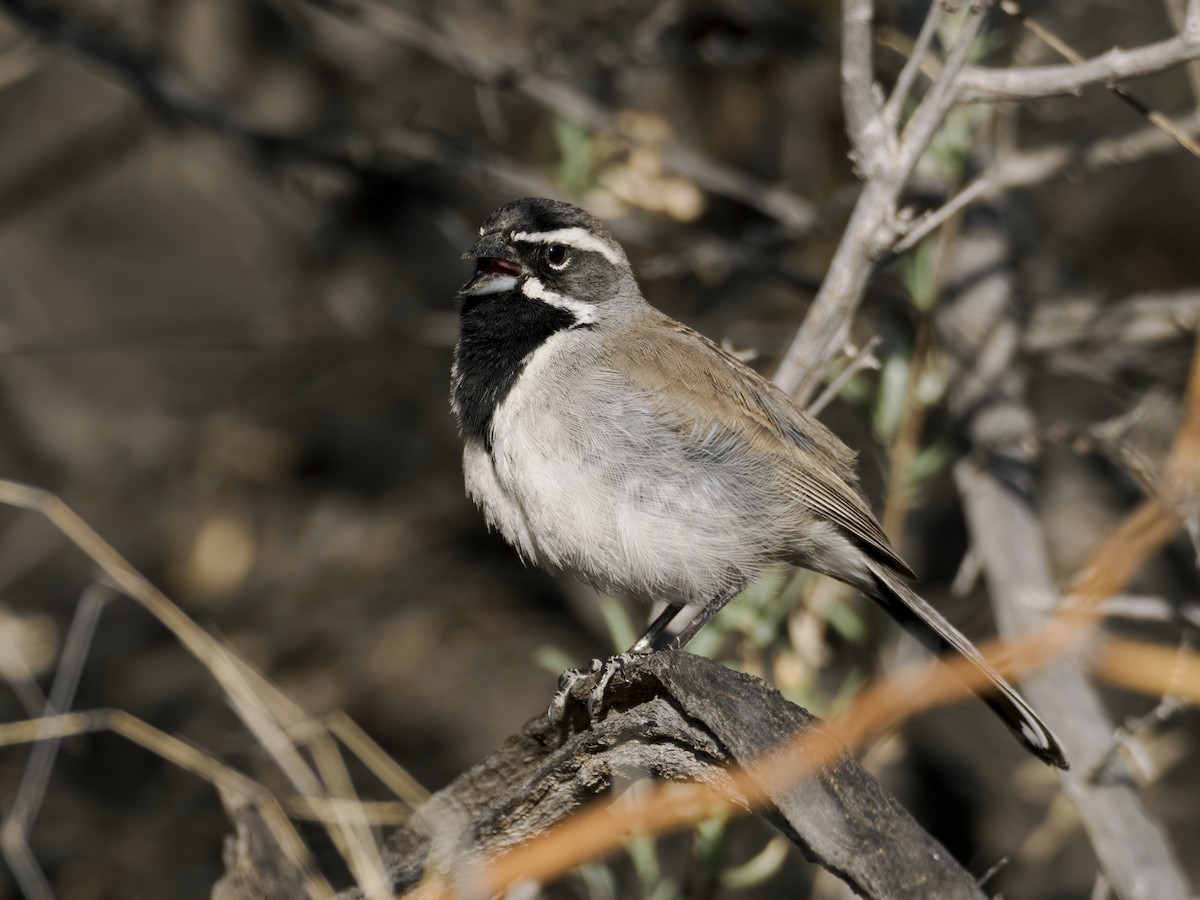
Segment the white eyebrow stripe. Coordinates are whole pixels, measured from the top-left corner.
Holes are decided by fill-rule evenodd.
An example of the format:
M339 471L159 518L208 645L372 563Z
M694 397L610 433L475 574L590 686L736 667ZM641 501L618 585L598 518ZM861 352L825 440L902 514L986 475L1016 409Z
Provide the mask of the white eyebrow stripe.
M549 305L569 311L575 316L578 324L593 324L596 320L596 306L560 294L546 288L539 278L528 276L521 285L521 290L528 298L543 301Z
M521 232L512 234L512 240L543 244L559 243L581 250L598 252L614 265L621 265L623 261L620 251L607 242L581 227L571 227L545 232Z

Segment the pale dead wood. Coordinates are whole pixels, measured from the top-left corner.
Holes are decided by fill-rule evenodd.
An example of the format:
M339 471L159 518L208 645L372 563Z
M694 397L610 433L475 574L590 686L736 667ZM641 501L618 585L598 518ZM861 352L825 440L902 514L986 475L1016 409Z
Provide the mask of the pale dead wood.
M1018 310L1005 237L994 219L960 238L953 271L959 288L938 321L948 348L958 364L949 403L972 440L973 454L954 468L975 553L981 561L1002 635L1011 638L1044 628L1057 608L1058 597L1031 497L1037 442L1033 417L1023 403L1025 377L1020 366ZM1148 811L1123 764L1098 783L1088 776L1113 742L1114 728L1097 693L1074 659L1063 659L1021 680L1030 700L1053 726L1072 759L1072 770L1062 773L1063 787L1075 805L1108 881L1121 898L1186 898L1191 894L1160 823Z

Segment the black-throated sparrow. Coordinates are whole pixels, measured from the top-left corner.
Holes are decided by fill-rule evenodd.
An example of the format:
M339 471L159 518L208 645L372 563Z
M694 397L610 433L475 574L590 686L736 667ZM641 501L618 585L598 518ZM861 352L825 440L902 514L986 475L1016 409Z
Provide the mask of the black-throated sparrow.
M623 250L600 222L573 205L545 199L522 199L505 204L488 217L467 257L476 259L476 271L460 291L460 332L453 366L452 405L462 432L467 493L525 559L552 570L564 570L600 588L669 604L629 653L683 646L766 566L786 562L832 576L863 591L932 649L964 656L991 682L981 696L1033 753L1054 766L1068 766L1057 740L1022 698L941 615L899 579L913 574L895 552L856 487L852 451L768 381L704 337L646 304ZM666 627L683 604L702 610L674 639L665 642ZM605 664L592 699L598 699L622 658Z

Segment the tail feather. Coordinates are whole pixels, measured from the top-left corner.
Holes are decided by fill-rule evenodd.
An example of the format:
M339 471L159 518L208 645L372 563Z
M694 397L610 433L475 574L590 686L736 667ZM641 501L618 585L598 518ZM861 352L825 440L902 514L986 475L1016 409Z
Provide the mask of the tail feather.
M1069 763L1056 737L1022 697L982 656L974 645L929 604L882 565L872 562L867 564L878 590L872 597L885 611L936 654L945 655L952 652L963 657L978 669L990 682L990 687L976 690L980 697L1004 722L1023 745L1045 762L1062 769L1069 769Z

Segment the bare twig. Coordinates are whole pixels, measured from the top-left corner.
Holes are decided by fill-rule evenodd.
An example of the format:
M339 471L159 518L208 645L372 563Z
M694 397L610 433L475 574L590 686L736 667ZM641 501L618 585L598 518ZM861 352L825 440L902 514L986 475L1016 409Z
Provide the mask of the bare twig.
M882 115L885 124L894 134L899 123L904 104L921 69L922 62L928 52L944 9L942 0L931 0L927 14L908 58L900 73L884 107Z
M1042 354L1073 346L1108 345L1115 343L1153 344L1176 339L1200 328L1200 288L1175 292L1135 294L1118 298L1085 297L1064 299L1053 303L1040 304L1034 312L1030 325L1023 337L1023 346L1027 351Z
M392 895L379 847L355 791L349 773L332 737L322 732L311 744L313 758L324 784L328 786L331 800L330 809L335 827L328 830L332 837L339 842L339 849L365 896L374 900L388 900Z
M879 369L880 362L874 355L874 351L882 341L881 336L875 335L853 354L846 366L830 383L822 393L808 407L808 412L817 417L856 374L865 369Z
M1170 119L1133 94L1121 84L1109 83L1106 87L1116 97L1148 120L1195 156L1200 158L1200 145ZM1005 10L1020 21L1025 28L1057 52L1073 65L1082 66L1086 59L1065 41L1042 24L1028 16L1015 0L1010 0L1003 5Z
M970 67L963 70L958 80L957 103L1024 100L1080 93L1086 88L1146 76L1200 57L1200 29L1193 30L1190 25L1183 34L1159 42L1128 50L1114 49L1078 64L1020 67L1001 69Z
M410 774L386 753L350 716L339 710L325 716L325 723L330 732L345 744L394 794L405 802L412 810L429 799L429 792Z
M1184 622L1194 628L1200 629L1200 605L1189 603L1176 604L1160 597L1137 595L1116 595L1101 603L1099 611L1105 617L1120 618L1136 621L1167 623Z
M977 37L992 4L989 0L981 0L968 8L959 27L945 64L919 106L906 125L901 136L897 171L894 176L902 185L908 179L920 158L925 152L959 93L961 76Z
M1012 155L1003 155L941 206L930 211L913 223L890 250L896 254L906 252L958 213L980 201L996 199L1011 191L1035 186L1067 172L1092 173L1170 152L1182 145L1189 147L1200 133L1200 111L1171 123L1171 129L1165 132L1159 121L1152 126L1115 137L1102 138L1075 144L1063 144Z
M1125 640L1112 639L1105 644L1093 664L1095 671L1114 684L1150 694L1162 694L1168 685L1176 685L1176 694L1194 704L1200 702L1200 654L1180 650L1174 647L1146 644Z
M852 147L852 154L862 175L869 179L886 168L889 157L884 125L876 95L872 51L873 0L842 0L842 43L841 66L842 102L847 131Z
M880 179L874 179L864 186L819 290L799 330L785 351L772 379L803 406L811 399L822 379L829 363L848 339L853 317L872 273L873 266L891 244L891 235L883 232L885 224L891 220L898 192Z
M1094 172L1172 151L1177 143L1156 127L1148 127L1115 137L1108 137L1079 144L1059 145L1001 158L988 178L988 186L981 198L994 198L1012 189L1037 185L1067 171ZM1200 135L1200 113L1194 113L1175 122L1176 128L1191 136Z
M333 892L327 881L316 871L310 854L274 796L251 779L192 744L158 729L122 710L101 709L59 714L34 720L0 723L0 747L105 731L109 731L208 781L223 792L240 797L254 804L262 814L278 849L290 863L303 873L308 895L316 900L329 897Z
M798 332L784 354L773 379L803 404L813 396L828 364L847 340L853 318L875 265L894 243L900 226L895 211L909 176L953 103L955 78L964 64L991 3L985 1L968 9L941 73L907 123L895 163L867 179L824 280Z
M1177 656L1177 664L1173 669L1171 681L1163 691L1160 701L1148 712L1125 719L1114 733L1112 743L1107 754L1095 763L1088 777L1095 782L1112 777L1112 764L1122 750L1136 762L1144 778L1153 779L1156 773L1152 762L1141 748L1140 736L1152 729L1160 728L1188 706L1188 700L1179 694L1184 669L1194 656L1185 635Z
M1180 33L1185 33L1188 27L1186 18L1187 14L1186 4L1187 0L1163 0L1173 27ZM1191 85L1194 103L1200 106L1200 61L1194 60L1187 64L1186 68Z
M29 835L41 806L62 738L48 734L36 743L31 753L11 808L0 827L0 846L25 896L34 900L50 900L55 896L34 858L29 843ZM50 717L67 710L72 705L101 612L114 593L110 587L95 584L84 591L64 644L60 663L42 716Z
M986 173L977 177L942 205L921 217L892 248L891 252L898 255L914 247L928 235L966 208L979 200L987 191L990 185L990 177Z

